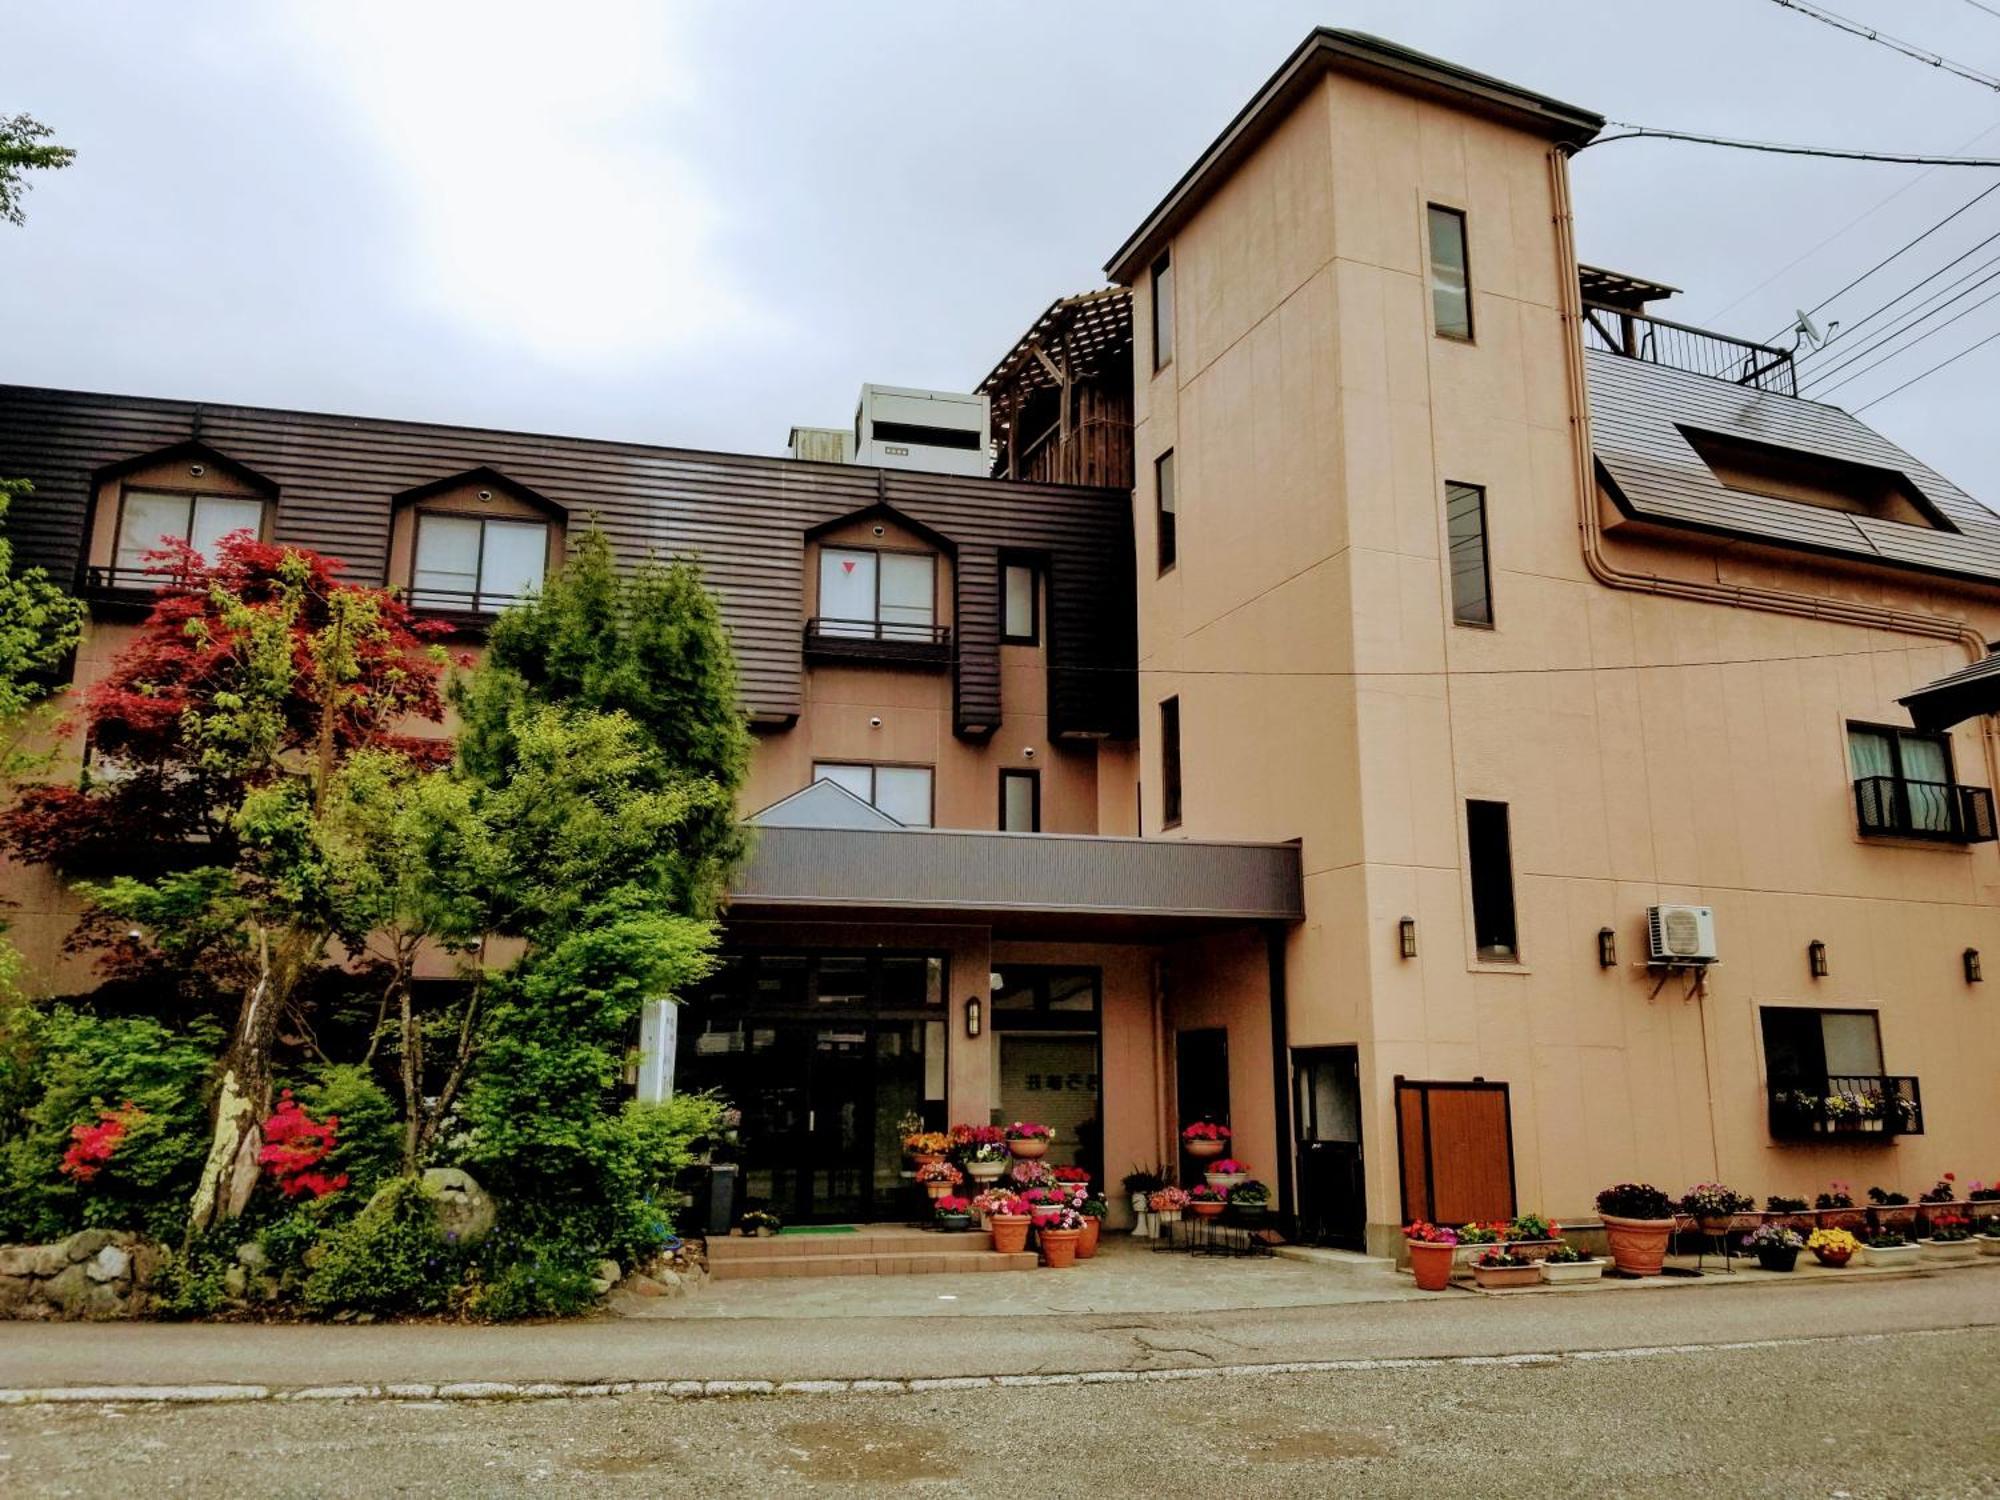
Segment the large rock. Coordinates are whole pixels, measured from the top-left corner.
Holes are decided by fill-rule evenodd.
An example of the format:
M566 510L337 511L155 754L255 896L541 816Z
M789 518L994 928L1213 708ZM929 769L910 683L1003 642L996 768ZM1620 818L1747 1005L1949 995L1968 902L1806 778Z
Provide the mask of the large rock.
M459 1168L432 1168L424 1172L422 1182L436 1200L440 1233L448 1243L467 1245L475 1243L492 1230L497 1218L497 1206L494 1199L467 1172Z
M105 1247L126 1238L116 1232L102 1229L86 1229L71 1236L62 1243L63 1255L68 1262L75 1263L89 1260Z
M0 1245L0 1277L25 1277L37 1274L36 1266L43 1247L28 1245Z
M85 1263L87 1278L96 1283L113 1283L129 1278L132 1268L132 1256L124 1247L114 1244L107 1244Z

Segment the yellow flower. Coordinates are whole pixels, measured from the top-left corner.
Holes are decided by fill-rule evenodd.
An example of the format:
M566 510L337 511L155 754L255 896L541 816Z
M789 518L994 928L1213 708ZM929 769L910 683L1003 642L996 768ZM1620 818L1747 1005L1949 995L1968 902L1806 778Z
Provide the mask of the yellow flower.
M1843 1252L1852 1253L1859 1248L1859 1242L1849 1231L1838 1228L1821 1228L1815 1230L1807 1241L1808 1248L1816 1251L1826 1250L1837 1254Z

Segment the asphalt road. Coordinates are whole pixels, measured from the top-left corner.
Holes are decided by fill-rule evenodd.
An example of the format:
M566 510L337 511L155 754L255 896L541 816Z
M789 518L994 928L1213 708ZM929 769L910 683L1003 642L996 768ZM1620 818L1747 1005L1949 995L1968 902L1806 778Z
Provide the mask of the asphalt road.
M886 1395L768 1396L697 1400L639 1397L467 1403L382 1402L186 1406L29 1406L0 1411L0 1493L13 1495L632 1495L684 1490L710 1496L1076 1496L1121 1493L1403 1496L1688 1496L1888 1497L2000 1495L2000 1331L1989 1328L1759 1347L1497 1365Z

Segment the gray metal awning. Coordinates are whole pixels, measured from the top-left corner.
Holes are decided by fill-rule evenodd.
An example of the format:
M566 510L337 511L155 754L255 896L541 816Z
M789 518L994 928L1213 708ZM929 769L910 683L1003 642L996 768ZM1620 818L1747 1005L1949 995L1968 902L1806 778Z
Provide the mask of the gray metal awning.
M755 828L753 852L732 883L731 915L854 921L870 913L892 921L934 921L990 926L1002 935L1095 936L1110 940L1154 940L1201 927L1299 921L1303 916L1301 861L1298 845L941 830L768 826Z
M1897 700L1908 709L1915 727L1927 731L1941 731L1967 719L2000 711L2000 654L1994 654L1940 678Z

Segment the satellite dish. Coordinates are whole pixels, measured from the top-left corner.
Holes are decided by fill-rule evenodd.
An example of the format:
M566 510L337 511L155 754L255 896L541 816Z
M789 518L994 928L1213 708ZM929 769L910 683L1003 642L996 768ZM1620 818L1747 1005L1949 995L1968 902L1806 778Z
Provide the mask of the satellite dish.
M1839 326L1838 321L1830 322L1823 331L1806 310L1801 309L1796 311L1796 320L1793 331L1797 337L1794 348L1799 340L1809 343L1816 348L1823 346Z

